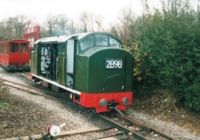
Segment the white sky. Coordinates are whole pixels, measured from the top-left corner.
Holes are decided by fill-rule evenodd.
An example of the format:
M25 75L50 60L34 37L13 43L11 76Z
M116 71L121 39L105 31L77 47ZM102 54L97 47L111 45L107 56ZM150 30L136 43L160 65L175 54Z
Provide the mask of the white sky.
M143 0L0 0L0 20L3 19L19 15L24 15L31 18L34 21L42 23L46 18L49 15L65 14L66 15L70 18L74 20L78 20L82 11L89 11L95 13L93 14L101 15L107 23L108 24L114 22L118 19L120 15L120 11L124 8L130 7L131 4L132 11L137 15L141 14L143 10L141 2ZM159 1L161 0L148 0L151 6L154 7L158 7L160 6Z

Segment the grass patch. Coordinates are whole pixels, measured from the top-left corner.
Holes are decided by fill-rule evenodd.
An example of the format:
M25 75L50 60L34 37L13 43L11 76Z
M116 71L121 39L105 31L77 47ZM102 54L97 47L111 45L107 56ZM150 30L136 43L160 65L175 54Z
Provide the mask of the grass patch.
M0 80L0 101L3 100L5 100L7 97L9 92L9 88L4 84L2 80Z
M8 98L9 90L7 86L3 83L4 82L0 80L0 109L5 109L9 108L11 104L9 102Z
M0 109L5 109L9 107L10 107L10 103L7 101L0 100Z

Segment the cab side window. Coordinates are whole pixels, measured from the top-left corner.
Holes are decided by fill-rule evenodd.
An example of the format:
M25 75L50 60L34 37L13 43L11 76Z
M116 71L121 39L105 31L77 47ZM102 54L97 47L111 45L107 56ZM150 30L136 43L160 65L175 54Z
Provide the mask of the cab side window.
M115 39L111 37L109 37L109 42L111 47L115 47L120 48L121 46L121 44Z

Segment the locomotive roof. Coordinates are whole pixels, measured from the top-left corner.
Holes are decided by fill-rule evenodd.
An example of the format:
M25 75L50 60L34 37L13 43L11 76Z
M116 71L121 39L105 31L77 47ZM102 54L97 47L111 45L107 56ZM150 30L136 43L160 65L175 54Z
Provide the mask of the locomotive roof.
M97 52L105 50L109 50L107 49L111 50L109 49L117 50L126 51L120 48L114 47L116 48L104 47L94 47L87 50L88 51L84 51L79 55L88 56L94 54Z
M95 34L105 34L111 36L120 42L121 42L120 40L111 34L110 33L102 32L88 32L86 33L81 33L69 35L65 35L50 37L42 38L36 41L35 44L40 43L48 43L52 42L51 43L55 42L56 43L60 43L65 42L72 38L78 38L76 39L80 40L86 37L87 36Z

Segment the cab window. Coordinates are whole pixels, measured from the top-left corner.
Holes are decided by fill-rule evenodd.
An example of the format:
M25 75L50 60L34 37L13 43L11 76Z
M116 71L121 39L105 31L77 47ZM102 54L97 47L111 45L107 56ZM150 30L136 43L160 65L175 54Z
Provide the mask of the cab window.
M104 35L99 34L95 35L95 41L96 45L94 46L102 46L104 47L108 46L108 37L105 35Z
M80 51L82 51L92 47L94 47L94 36L90 36L86 38L80 42Z
M111 47L115 47L120 48L121 46L120 42L115 39L111 37L109 37L109 42Z

